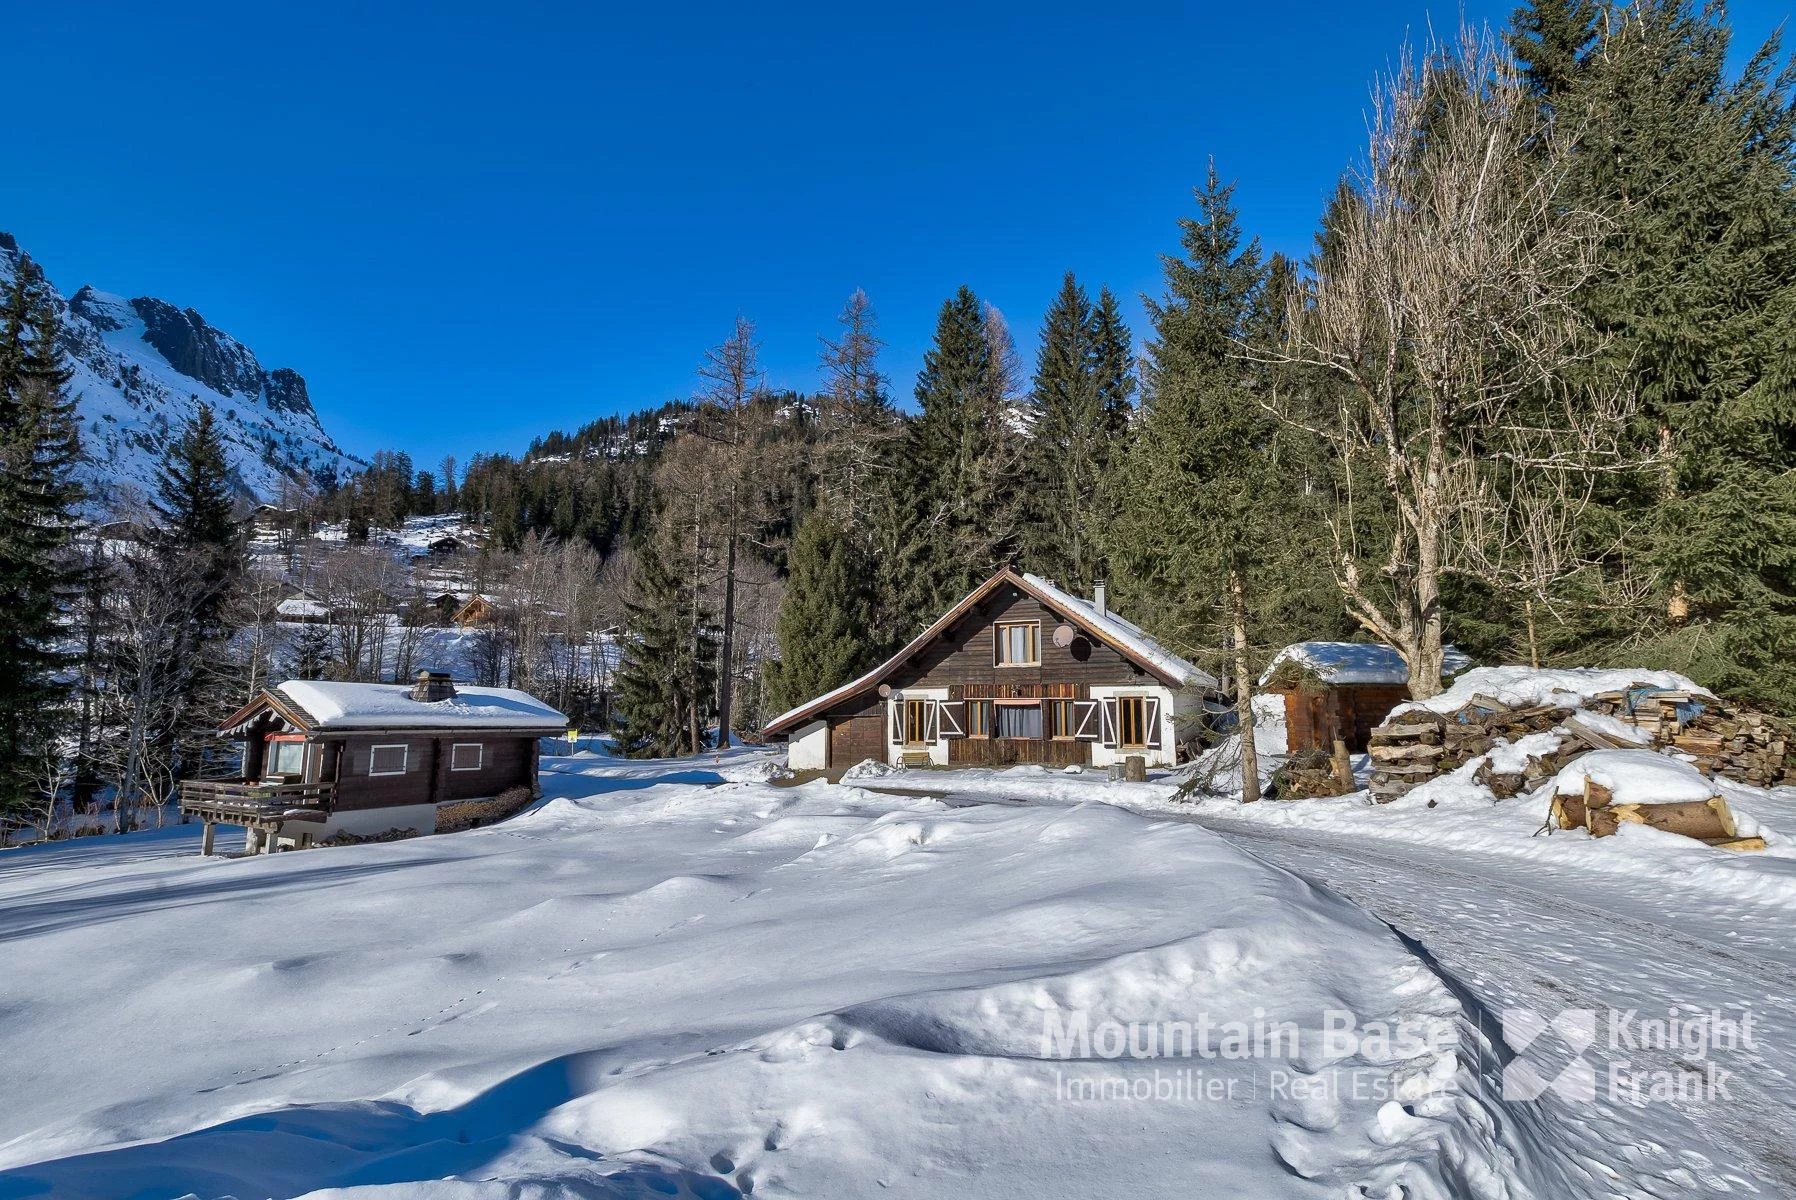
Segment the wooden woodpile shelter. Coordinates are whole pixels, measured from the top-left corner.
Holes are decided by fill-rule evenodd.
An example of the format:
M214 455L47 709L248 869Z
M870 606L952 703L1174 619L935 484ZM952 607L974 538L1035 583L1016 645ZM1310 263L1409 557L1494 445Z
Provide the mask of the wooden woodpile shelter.
M1290 645L1276 655L1259 682L1260 691L1280 694L1284 703L1288 755L1307 754L1365 753L1373 732L1392 710L1409 700L1407 664L1397 650L1384 644L1314 641ZM1449 678L1470 666L1469 658L1449 646L1445 657L1444 672Z
M1690 756L1700 771L1765 788L1796 780L1796 762L1789 753L1795 742L1786 723L1772 716L1742 710L1706 693L1638 685L1618 691L1598 693L1580 707L1546 704L1515 707L1491 696L1476 696L1455 712L1443 714L1419 708L1402 709L1372 733L1368 752L1373 761L1371 788L1374 801L1386 802L1493 749L1499 741L1514 742L1530 734L1561 730L1561 736L1553 749L1528 756L1520 769L1497 769L1487 762L1475 777L1501 799L1534 790L1553 778L1565 765L1593 750L1643 748L1678 751ZM1604 730L1601 722L1584 719L1586 713L1613 718L1643 734L1637 742Z

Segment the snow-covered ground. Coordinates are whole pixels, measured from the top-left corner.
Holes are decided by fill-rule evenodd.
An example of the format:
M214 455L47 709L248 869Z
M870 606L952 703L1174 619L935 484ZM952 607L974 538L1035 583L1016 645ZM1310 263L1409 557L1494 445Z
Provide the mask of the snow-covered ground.
M240 859L199 859L192 829L50 845L0 855L0 926L9 968L0 982L0 1048L10 1103L0 1110L0 1196L285 1196L323 1192L447 1196L1121 1196L1192 1190L1214 1196L1556 1196L1559 1169L1491 1094L1488 1043L1460 999L1382 922L1189 822L1148 820L1105 804L965 807L822 782L783 788L764 753L734 751L718 759L639 764L592 756L548 760L548 800L493 829L403 842ZM1162 1040L1151 1057L1118 1056L1111 1035ZM1212 1054L1182 1055L1181 1036Z

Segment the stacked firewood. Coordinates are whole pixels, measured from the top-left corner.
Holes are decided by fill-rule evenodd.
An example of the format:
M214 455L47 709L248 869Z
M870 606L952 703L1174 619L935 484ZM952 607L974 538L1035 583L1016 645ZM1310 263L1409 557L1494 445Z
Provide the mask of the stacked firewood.
M1513 708L1488 697L1476 697L1459 711L1446 715L1419 709L1398 712L1371 733L1368 750L1373 764L1370 786L1373 800L1382 803L1393 800L1428 780L1452 770L1489 751L1499 739L1513 741L1528 734L1554 729L1574 713L1570 708L1548 705ZM1538 774L1540 782L1551 777L1561 763L1548 768L1545 760L1537 765L1531 760L1529 774ZM1524 785L1524 775L1517 773L1510 796L1518 793ZM1506 778L1492 788L1511 786Z
M1512 743L1529 734L1558 730L1563 734L1555 747L1528 757L1520 770L1497 770L1487 760L1475 777L1501 799L1540 787L1568 763L1593 749L1646 748L1684 752L1702 772L1764 787L1796 781L1796 735L1778 718L1738 709L1704 693L1641 686L1592 696L1586 711L1613 717L1646 733L1648 741L1635 742L1608 734L1570 707L1550 705L1513 707L1488 696L1476 696L1458 711L1444 715L1421 709L1399 710L1372 733L1368 750L1373 763L1370 787L1374 802L1384 803L1493 749L1499 740Z
M1655 748L1671 748L1689 755L1703 772L1766 788L1796 780L1796 763L1789 752L1796 747L1790 728L1777 718L1733 707L1705 693L1637 688L1622 692L1599 693L1591 698L1589 708L1614 717L1649 734Z

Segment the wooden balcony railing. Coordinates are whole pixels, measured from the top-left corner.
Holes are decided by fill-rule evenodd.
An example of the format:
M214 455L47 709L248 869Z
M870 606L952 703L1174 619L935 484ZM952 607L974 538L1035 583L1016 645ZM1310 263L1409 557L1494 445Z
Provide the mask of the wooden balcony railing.
M181 810L204 816L208 812L262 817L275 816L294 810L315 810L321 820L334 794L334 785L327 783L272 784L255 781L198 780L182 782L180 789Z

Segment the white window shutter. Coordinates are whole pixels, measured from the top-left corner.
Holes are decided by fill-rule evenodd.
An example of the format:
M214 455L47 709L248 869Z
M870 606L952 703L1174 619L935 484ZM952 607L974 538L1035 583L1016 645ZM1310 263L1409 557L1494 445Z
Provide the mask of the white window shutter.
M1101 701L1101 743L1108 748L1115 749L1119 746L1118 729L1118 704L1115 698L1107 698Z
M901 696L894 694L889 701L890 709L890 740L893 745L905 745L905 705Z
M938 709L941 736L947 738L963 738L965 725L964 719L965 701L940 702Z
M924 707L924 729L921 741L925 743L933 743L938 739L940 702L936 701L928 701Z
M1150 696L1145 699L1144 706L1146 747L1157 749L1162 746L1161 712L1162 704L1160 697Z
M1073 704L1074 720L1074 738L1083 741L1095 741L1101 738L1101 707L1099 702L1094 700L1077 700Z

